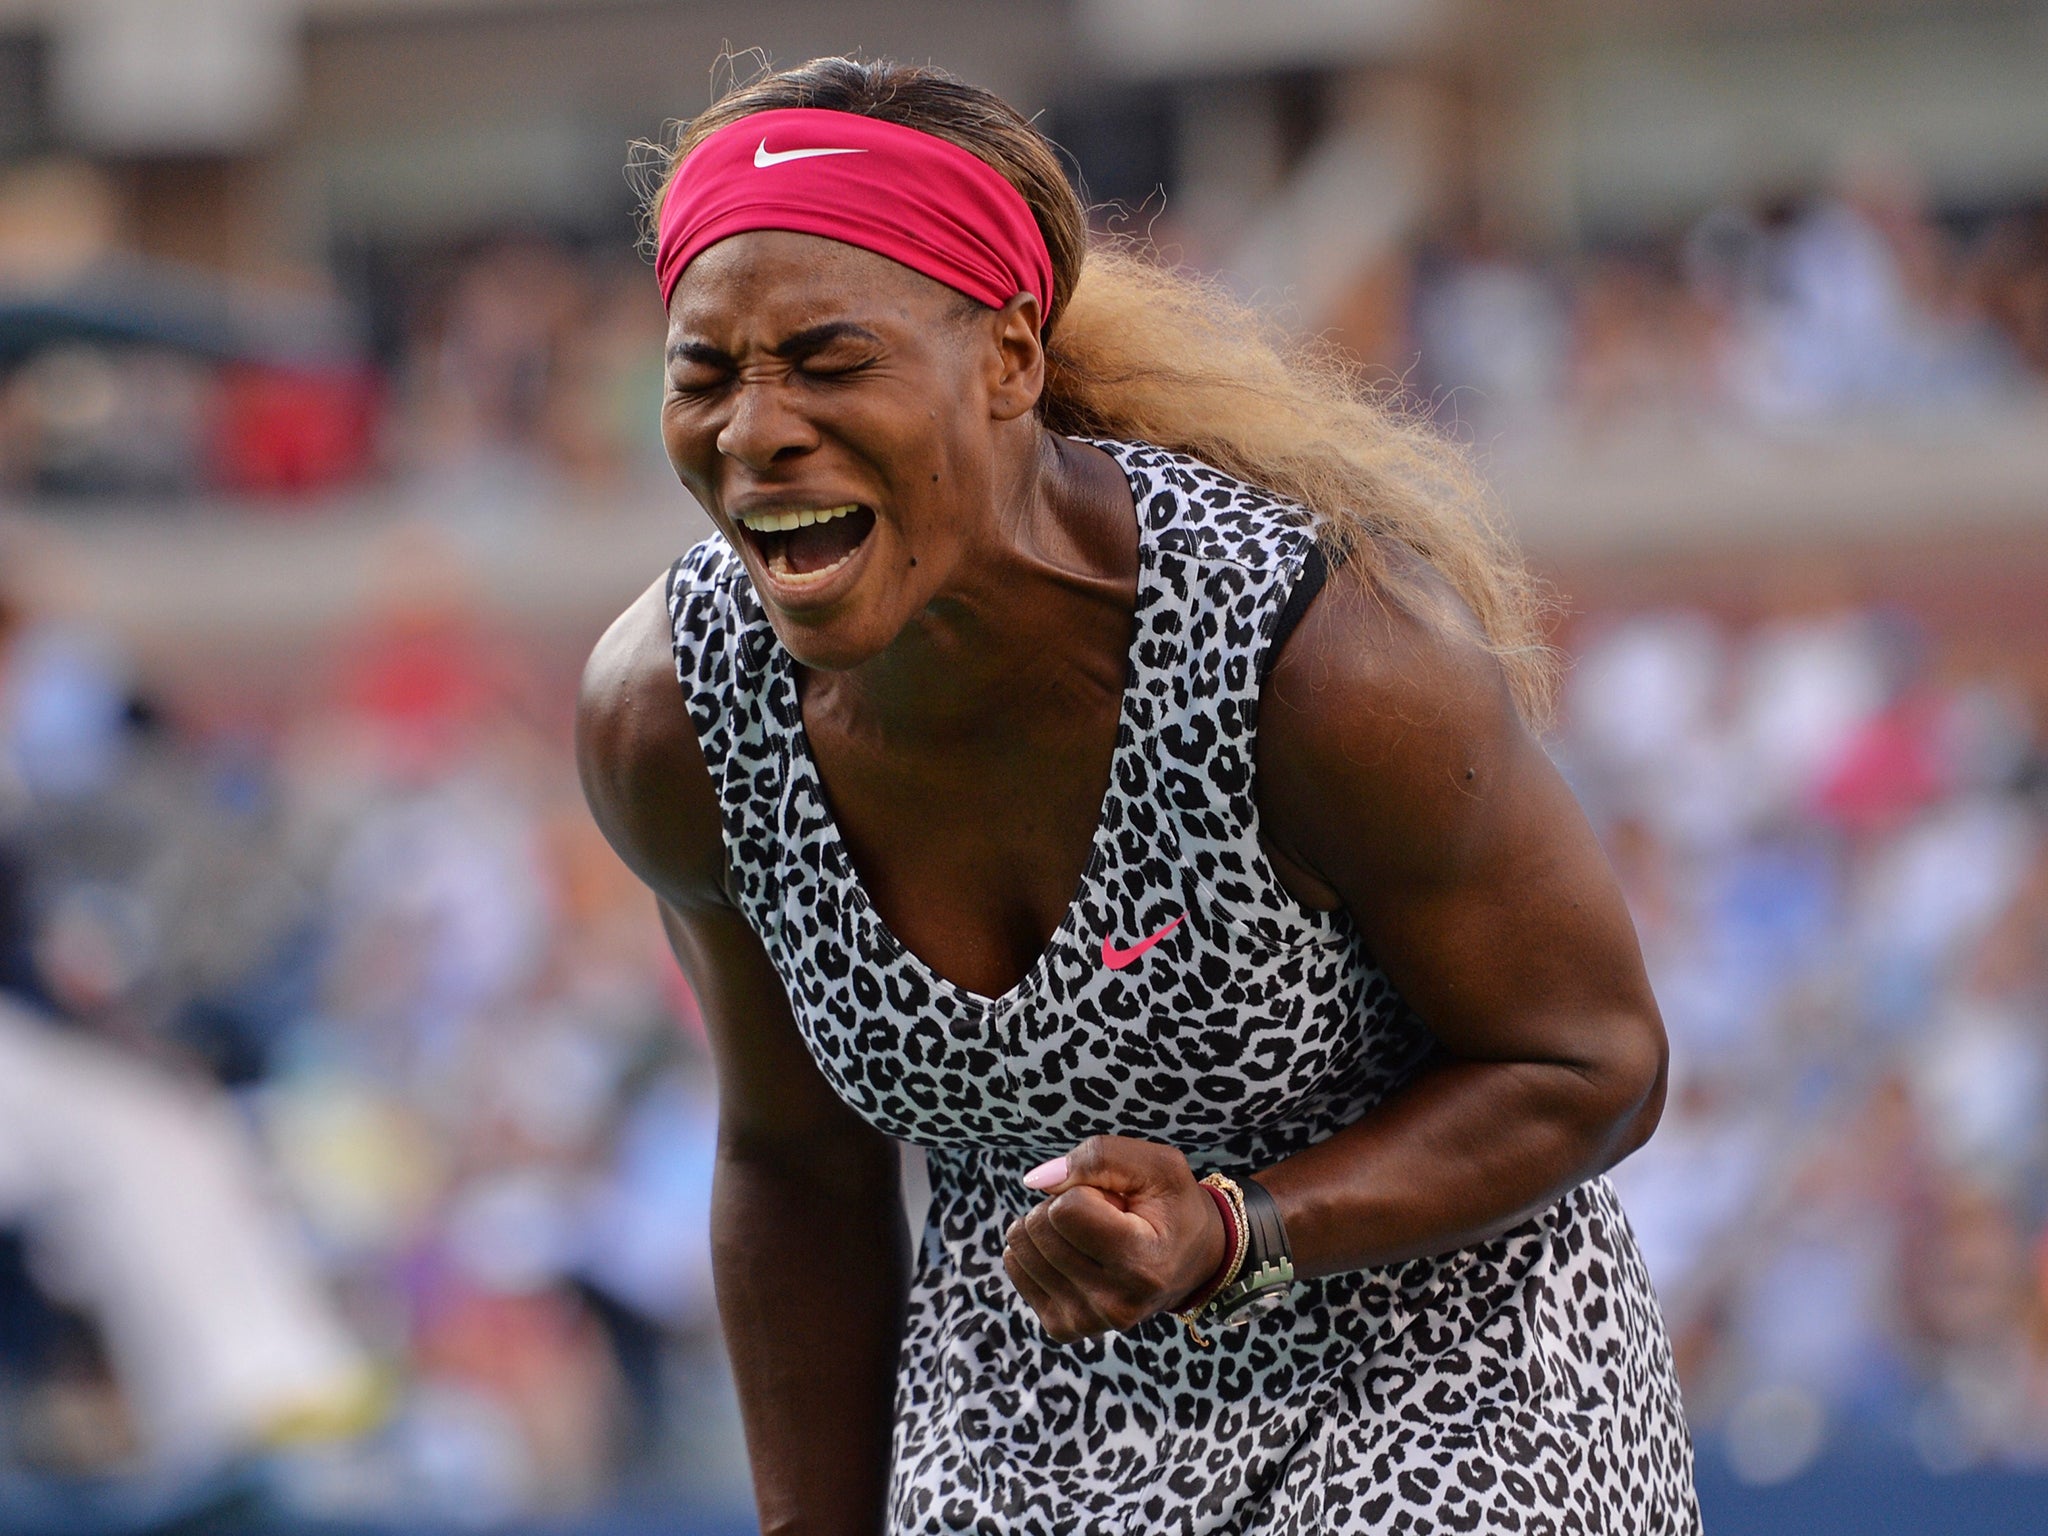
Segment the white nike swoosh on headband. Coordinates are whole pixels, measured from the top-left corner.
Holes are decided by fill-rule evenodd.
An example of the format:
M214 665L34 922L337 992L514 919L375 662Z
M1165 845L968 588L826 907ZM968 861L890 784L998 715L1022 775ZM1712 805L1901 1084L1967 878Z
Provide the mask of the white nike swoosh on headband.
M778 152L769 152L764 137L756 151L753 162L756 168L766 168L789 161L819 156L865 153L865 149L849 148L807 148Z

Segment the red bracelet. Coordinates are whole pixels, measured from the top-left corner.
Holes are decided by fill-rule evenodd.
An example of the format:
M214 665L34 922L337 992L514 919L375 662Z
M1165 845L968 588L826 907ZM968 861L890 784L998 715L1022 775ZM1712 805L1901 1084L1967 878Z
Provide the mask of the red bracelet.
M1235 1277L1240 1255L1239 1228L1234 1206L1226 1191L1212 1184L1202 1182L1199 1186L1210 1196L1222 1217L1225 1233L1225 1241L1223 1257L1217 1269L1190 1297L1178 1310L1181 1314L1192 1316Z

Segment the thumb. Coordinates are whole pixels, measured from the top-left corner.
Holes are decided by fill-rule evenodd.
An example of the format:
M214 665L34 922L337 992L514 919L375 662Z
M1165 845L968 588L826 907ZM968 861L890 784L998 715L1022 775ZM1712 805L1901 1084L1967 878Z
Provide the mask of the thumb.
M1083 1185L1118 1194L1135 1194L1152 1189L1160 1182L1153 1162L1160 1150L1150 1143L1117 1136L1093 1136L1082 1141L1069 1153L1037 1166L1023 1176L1024 1187L1049 1196Z

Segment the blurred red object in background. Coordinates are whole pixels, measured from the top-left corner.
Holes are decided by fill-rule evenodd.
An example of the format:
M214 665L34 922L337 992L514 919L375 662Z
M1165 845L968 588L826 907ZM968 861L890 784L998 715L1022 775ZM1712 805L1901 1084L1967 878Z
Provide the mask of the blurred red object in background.
M223 369L212 453L212 481L223 489L247 493L301 493L333 488L361 476L369 466L384 394L376 373L364 368L296 370L243 362Z
M1875 834L1895 829L1939 797L1947 787L1937 745L1940 711L1938 699L1918 695L1902 700L1869 720L1851 737L1844 751L1823 773L1816 788L1815 807L1819 814L1852 833Z

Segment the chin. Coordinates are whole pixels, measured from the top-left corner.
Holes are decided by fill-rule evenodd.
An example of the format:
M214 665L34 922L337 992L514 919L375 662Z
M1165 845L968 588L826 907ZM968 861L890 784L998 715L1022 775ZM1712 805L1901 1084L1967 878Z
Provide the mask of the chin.
M765 604L772 627L786 650L804 667L819 671L840 672L852 670L885 651L895 635L875 633L876 626L863 623L851 612L833 620L816 622L779 611L772 602Z

